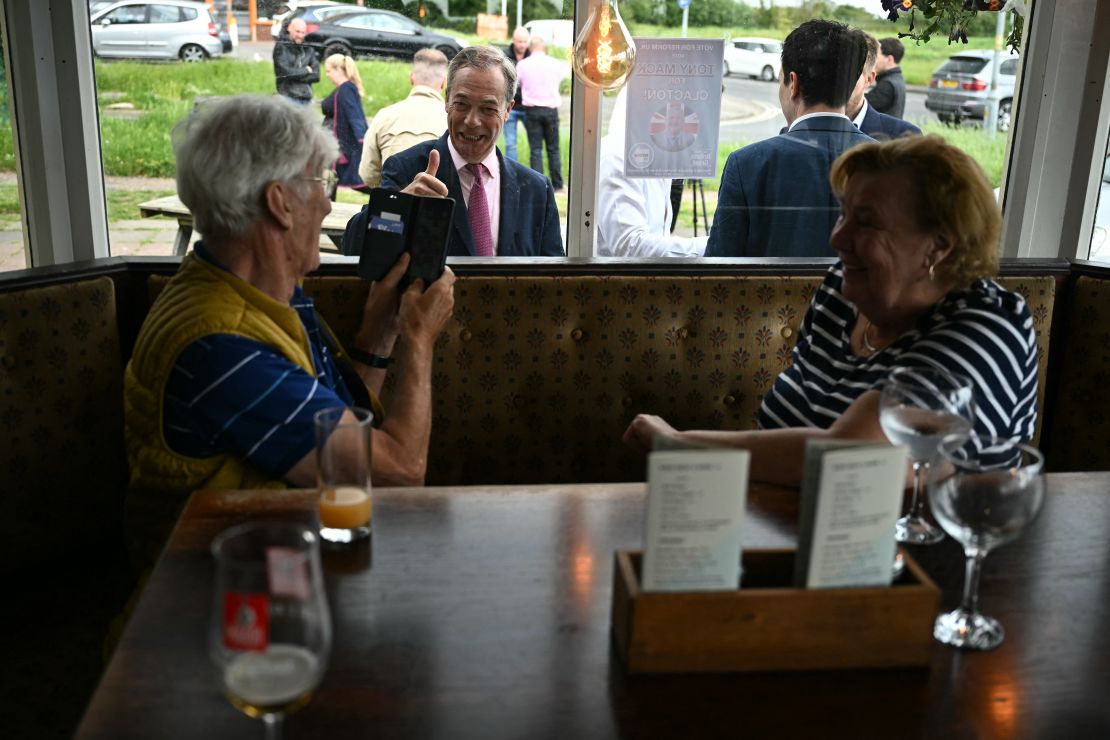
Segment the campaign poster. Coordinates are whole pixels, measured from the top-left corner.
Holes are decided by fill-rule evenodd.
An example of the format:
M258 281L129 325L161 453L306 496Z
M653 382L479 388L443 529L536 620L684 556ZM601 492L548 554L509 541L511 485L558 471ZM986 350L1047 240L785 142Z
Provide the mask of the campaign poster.
M632 178L713 178L716 174L722 90L723 39L681 39L637 38L635 67L627 82L627 98L625 152L625 176Z

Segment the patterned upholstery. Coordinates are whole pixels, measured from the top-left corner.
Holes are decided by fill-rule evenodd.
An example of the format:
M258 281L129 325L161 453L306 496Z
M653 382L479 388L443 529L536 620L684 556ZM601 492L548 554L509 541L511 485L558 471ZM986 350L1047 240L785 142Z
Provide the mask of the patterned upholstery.
M0 710L0 737L70 737L103 669L102 651L109 622L119 611L134 583L124 557L121 515L127 476L122 439L122 370L114 285L108 277L0 294L0 422L4 443L0 447L0 526L7 621L18 628L9 631L2 647L5 661L0 694L9 698Z
M659 414L679 428L750 429L765 391L788 362L801 321L819 277L629 277L625 276L509 277L461 277L457 283L455 316L438 345L433 376L434 413L428 484L526 483L643 480L643 458L625 449L619 439L632 416L642 412ZM357 278L309 278L304 286L341 339L348 340L356 330L367 288ZM1051 277L1023 277L1001 281L1030 300L1041 353L1042 398L1055 284Z
M0 446L0 535L6 556L2 568L52 556L59 541L75 547L108 539L119 527L127 476L122 440L122 367L113 282L107 277L73 283L0 294L0 424L6 442Z
M1068 315L1067 343L1063 347L1052 419L1051 438L1053 442L1050 459L1053 470L1110 470L1110 280L1079 276L1072 289L1072 300Z

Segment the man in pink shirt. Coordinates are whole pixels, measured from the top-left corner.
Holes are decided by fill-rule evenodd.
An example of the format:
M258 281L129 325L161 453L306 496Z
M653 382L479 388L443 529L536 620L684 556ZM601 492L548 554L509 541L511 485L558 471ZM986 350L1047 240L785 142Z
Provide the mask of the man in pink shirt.
M559 123L558 110L561 100L559 87L564 74L563 65L546 54L546 43L540 36L534 36L530 42L530 55L516 64L525 125L530 149L530 167L543 174L543 149L546 144L551 183L557 192L563 189L559 143Z

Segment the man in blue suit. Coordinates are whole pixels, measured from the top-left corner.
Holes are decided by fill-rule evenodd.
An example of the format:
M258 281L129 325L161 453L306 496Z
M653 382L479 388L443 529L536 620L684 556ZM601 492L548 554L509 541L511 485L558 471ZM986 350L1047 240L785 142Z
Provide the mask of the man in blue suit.
M546 177L504 156L495 147L513 104L516 81L515 69L500 50L487 46L471 46L460 51L449 63L445 95L449 130L437 140L424 142L389 157L383 164L380 186L413 194L453 198L456 202L448 250L449 256L565 256L552 184ZM343 253L357 253L367 226L367 207L347 224Z
M878 140L894 139L906 134L920 135L921 131L917 126L902 119L881 112L871 106L865 95L866 90L876 82L876 64L880 50L880 44L875 38L861 30L857 30L867 44L867 53L863 72L846 106L846 114L862 132Z
M841 23L811 19L791 32L783 44L779 99L789 127L787 132L731 153L722 174L717 207L705 255L709 257L802 257L835 256L827 242L840 211L831 189L827 175L835 159L849 147L874 140L860 132L845 114L845 106L862 73L867 50L862 36Z

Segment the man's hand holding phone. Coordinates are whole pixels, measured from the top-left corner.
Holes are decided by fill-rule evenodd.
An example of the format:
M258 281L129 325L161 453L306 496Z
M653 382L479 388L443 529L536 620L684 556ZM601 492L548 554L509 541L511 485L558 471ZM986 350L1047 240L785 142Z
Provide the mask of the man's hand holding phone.
M411 258L408 253L404 252L385 276L380 280L371 282L360 327L355 337L356 347L383 357L389 357L392 353L393 346L400 331L398 312L400 301L399 286L408 268Z
M430 350L453 314L455 275L449 267L445 267L440 277L426 287L423 279L417 278L402 295L399 313L400 330L407 343L411 341Z

